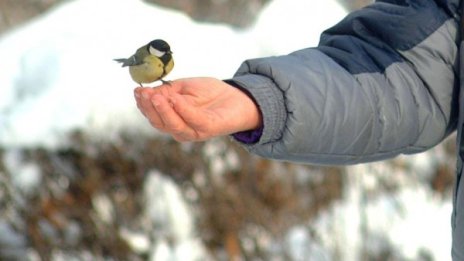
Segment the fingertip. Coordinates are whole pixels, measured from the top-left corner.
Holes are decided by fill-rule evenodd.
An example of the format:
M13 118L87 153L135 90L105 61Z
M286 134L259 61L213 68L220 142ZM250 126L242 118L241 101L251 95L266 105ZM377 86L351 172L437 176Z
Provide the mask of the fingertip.
M140 95L143 99L147 100L150 100L153 94L154 94L152 89L150 88L140 88L140 90L138 91L139 97Z
M136 89L134 89L134 97L138 99L139 97L140 99L140 89L139 91L136 87Z
M146 88L138 86L134 88L134 92L139 93L140 93Z

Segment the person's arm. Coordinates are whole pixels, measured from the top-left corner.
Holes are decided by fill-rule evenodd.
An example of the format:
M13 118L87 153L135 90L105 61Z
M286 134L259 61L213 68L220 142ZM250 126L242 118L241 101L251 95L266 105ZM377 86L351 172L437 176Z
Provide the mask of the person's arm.
M351 14L338 24L324 33L318 47L301 50L285 56L255 59L244 62L234 77L229 80L247 91L257 103L262 113L263 125L262 133L255 143L243 145L252 152L267 158L321 164L343 164L364 162L388 158L403 153L413 153L425 150L437 144L455 129L456 123L458 82L456 77L457 71L457 19L453 7L438 6L434 1L410 1L405 5L378 2Z

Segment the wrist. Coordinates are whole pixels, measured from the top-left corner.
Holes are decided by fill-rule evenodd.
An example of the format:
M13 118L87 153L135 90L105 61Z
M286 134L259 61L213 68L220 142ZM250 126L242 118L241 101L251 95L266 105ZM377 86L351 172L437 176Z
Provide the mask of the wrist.
M231 83L227 82L229 84L233 86L239 101L241 101L239 105L240 116L243 120L238 131L238 132L242 132L260 129L262 129L263 123L263 119L262 114L257 103L249 92L241 87Z
M255 103L259 112L260 124L262 131L258 141L262 144L272 142L281 139L287 118L287 110L284 97L284 91L277 86L271 79L265 76L254 74L235 75L234 78L224 81L241 90L245 90L245 94L249 93L248 97Z

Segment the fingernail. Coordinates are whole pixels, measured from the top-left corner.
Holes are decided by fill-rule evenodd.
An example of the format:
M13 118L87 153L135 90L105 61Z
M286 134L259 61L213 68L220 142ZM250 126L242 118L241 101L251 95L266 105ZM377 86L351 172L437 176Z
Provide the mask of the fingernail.
M144 99L148 99L149 97L149 95L147 93L143 92L142 91L142 96Z
M135 90L134 95L136 98L140 98L140 94L136 91Z

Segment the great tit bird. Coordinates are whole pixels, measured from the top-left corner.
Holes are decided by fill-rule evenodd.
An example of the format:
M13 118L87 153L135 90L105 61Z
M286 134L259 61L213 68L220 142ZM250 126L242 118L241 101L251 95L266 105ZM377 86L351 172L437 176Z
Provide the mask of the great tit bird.
M116 62L122 63L122 67L129 66L129 72L133 80L142 87L142 83L149 83L160 80L164 83L170 83L162 79L173 69L174 63L169 44L163 40L158 39L152 41L146 45L143 46L138 49L135 54L128 58L114 59Z

